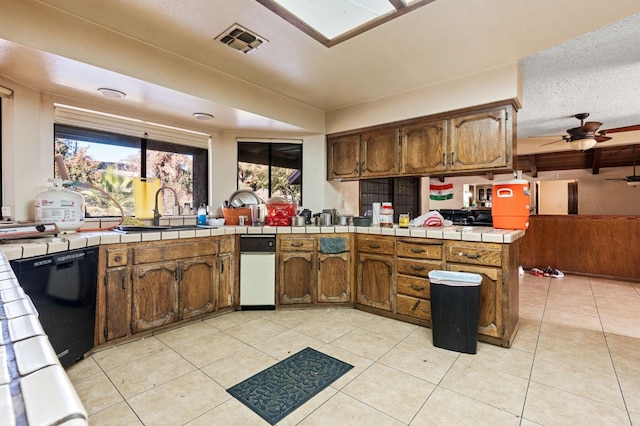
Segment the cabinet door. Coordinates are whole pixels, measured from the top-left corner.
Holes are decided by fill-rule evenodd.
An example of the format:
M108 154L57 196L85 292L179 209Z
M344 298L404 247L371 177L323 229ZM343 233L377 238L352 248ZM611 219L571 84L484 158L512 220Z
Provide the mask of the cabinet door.
M106 318L103 342L127 336L131 333L131 285L127 267L121 267L107 269L105 276L105 303Z
M335 254L318 254L318 276L317 280L318 292L318 302L351 302L351 286L352 282L351 277L351 257L349 252Z
M394 268L392 258L360 253L357 262L357 303L373 307L390 311L393 309L391 297L394 292L393 285Z
M233 256L229 253L226 253L218 255L218 309L230 308L230 307L234 306L234 272L232 266L232 262Z
M384 131L364 133L361 137L361 177L388 177L398 175L400 171L399 164L399 152L398 129L393 129Z
M132 329L133 333L143 331L174 322L178 319L178 296L177 292L178 280L177 265L174 261L141 265L137 265L132 268Z
M402 143L401 150L402 155L401 172L404 174L424 174L434 172L443 171L446 169L447 141L447 120L441 120L422 124L405 127L401 129L401 139Z
M179 288L180 292L179 296L181 319L190 318L207 313L212 312L216 309L217 294L216 290L216 279L217 275L216 270L216 256L204 256L201 257L182 260L179 263Z
M480 274L482 277L480 292L479 327L478 332L485 335L502 339L504 336L504 321L502 311L503 307L502 292L502 269L483 266L477 266L449 263L446 268L451 271L467 272Z
M312 252L304 252L300 253L288 252L280 254L278 282L280 304L311 303L315 303L314 293L315 283L314 256Z
M360 135L351 135L329 139L327 140L327 179L353 179L358 177L360 173Z
M489 168L503 168L512 163L512 152L507 145L507 129L506 110L504 108L451 119L449 163L451 170L467 170Z

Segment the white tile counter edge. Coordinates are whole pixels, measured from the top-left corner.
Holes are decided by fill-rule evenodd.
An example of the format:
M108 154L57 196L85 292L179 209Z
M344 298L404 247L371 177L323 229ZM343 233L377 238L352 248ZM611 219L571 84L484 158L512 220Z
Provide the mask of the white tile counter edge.
M112 231L88 232L80 232L73 234L60 235L61 241L42 243L4 244L0 245L0 252L3 252L8 260L39 256L96 245L166 240L184 238L199 238L213 236L240 234L303 234L308 233L317 234L350 233L453 240L507 244L512 243L525 235L525 230L507 230L476 226L455 226L445 227L422 227L400 228L396 226L392 228L344 226L307 226L301 227L277 226L223 226L216 228L210 228L183 230L167 230L155 232L127 233Z

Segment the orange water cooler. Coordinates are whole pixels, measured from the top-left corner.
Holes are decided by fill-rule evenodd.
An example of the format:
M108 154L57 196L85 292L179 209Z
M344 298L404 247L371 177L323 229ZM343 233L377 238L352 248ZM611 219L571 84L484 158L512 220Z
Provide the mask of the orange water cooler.
M500 229L517 229L524 230L528 228L530 210L529 181L522 179L515 179L507 181L493 183L492 198L492 211L493 227Z

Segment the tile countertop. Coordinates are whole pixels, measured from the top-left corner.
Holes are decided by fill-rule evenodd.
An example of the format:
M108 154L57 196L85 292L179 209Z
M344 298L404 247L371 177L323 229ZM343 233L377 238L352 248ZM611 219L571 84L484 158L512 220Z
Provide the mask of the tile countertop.
M445 227L422 227L400 228L341 226L306 226L300 227L278 226L263 226L259 227L247 226L223 226L215 228L189 229L179 229L156 231L148 231L137 233L123 233L115 231L87 232L80 232L73 234L59 234L59 241L51 242L34 242L15 244L6 242L0 245L0 252L3 252L8 260L38 256L103 244L109 244L205 237L232 234L298 234L311 233L316 234L353 233L439 239L508 244L522 238L525 234L525 230L508 230L477 226L456 226Z
M88 425L86 411L51 346L38 319L37 312L30 300L20 286L5 255L0 252L0 345L0 420L3 425L60 425L71 426Z

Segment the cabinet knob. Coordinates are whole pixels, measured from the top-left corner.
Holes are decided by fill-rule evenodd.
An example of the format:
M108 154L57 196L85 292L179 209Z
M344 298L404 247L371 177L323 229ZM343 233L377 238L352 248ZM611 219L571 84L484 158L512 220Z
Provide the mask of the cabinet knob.
M122 255L117 255L114 257L114 261L117 262L121 262L122 260Z

